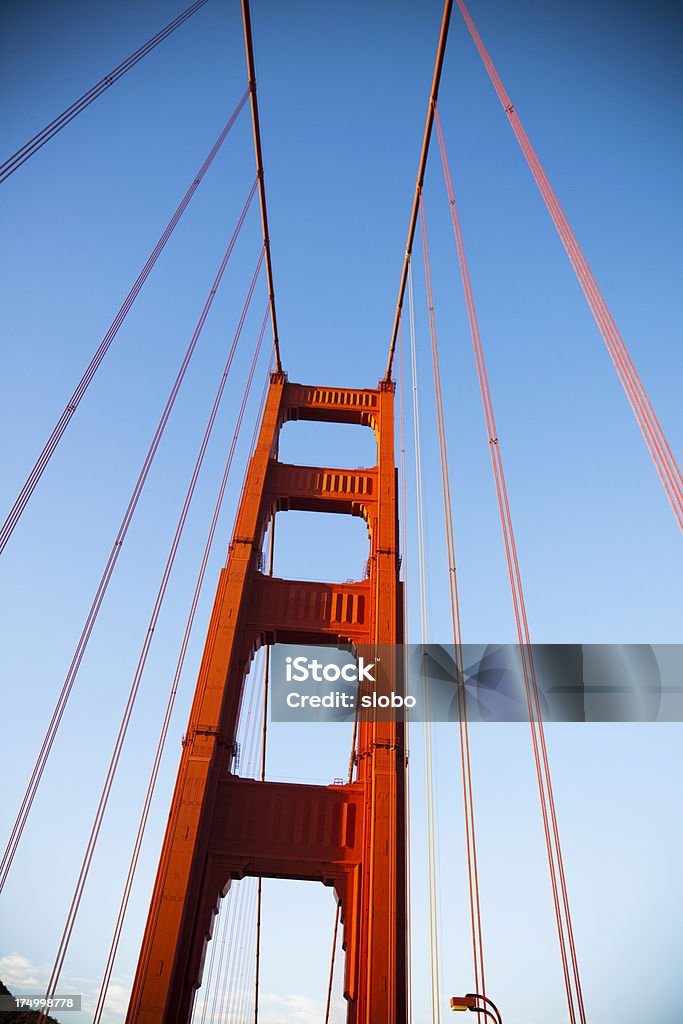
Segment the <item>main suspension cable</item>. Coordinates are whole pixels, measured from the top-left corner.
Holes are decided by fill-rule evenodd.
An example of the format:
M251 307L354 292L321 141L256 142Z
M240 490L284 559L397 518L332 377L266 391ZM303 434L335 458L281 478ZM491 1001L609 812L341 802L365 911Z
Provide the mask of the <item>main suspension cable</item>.
M4 182L11 175L64 127L137 63L205 4L208 0L197 0L195 2L147 41L54 119L3 163L0 166L0 183Z
M221 281L245 219L256 189L255 181L251 188L201 313L158 423L108 558L45 735L0 865L0 892L8 875L68 701L131 522L176 399Z
M679 525L683 530L683 477L652 405L590 268L527 134L466 7L464 0L457 0L464 19L521 148L571 262L626 394Z
M184 212L243 108L250 93L246 90L201 167L197 173L159 239L98 347L60 417L52 431L0 530L0 555L4 549L44 471L59 443L70 421L132 306Z
M218 493L182 641L152 768L114 932L110 947L92 1024L99 1024L103 1012L132 887L160 766L195 617L196 610L201 592L227 485L247 403L249 397L267 323L269 309L267 305L255 350ZM215 949L215 943L212 952L212 962Z
M436 125L453 227L474 350L505 548L527 702L541 808L563 971L571 1024L575 1024L577 1018L585 1024L585 1013L560 841L542 716L524 597L500 448L483 350L461 229L439 115L436 111Z
M432 84L421 153L406 246L392 333L385 377L386 382L391 379L392 368L411 255L418 214L419 201L422 191L431 138L434 114L445 53L452 8L452 0L445 0Z
M260 207L262 221L263 239L266 257L266 269L268 284L276 368L277 373L282 372L278 330L275 305L275 300L266 199L258 103L257 94L253 44L249 0L242 0L242 10L252 118Z

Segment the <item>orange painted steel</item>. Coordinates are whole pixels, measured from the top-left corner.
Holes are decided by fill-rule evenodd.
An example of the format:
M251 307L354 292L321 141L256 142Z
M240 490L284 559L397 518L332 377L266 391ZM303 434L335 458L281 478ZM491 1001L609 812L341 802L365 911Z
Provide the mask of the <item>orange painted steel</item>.
M403 722L363 721L359 722L355 780L346 785L312 786L241 779L234 770L234 753L245 680L256 649L265 643L288 642L337 645L351 643L370 656L376 646L403 642L402 593L399 580L397 482L394 458L394 384L381 381L376 391L310 387L288 382L284 373L273 373L256 447L249 466L226 566L221 574L191 712L126 1024L185 1024L189 1021L219 903L233 881L249 875L315 880L334 887L341 910L346 957L344 986L348 1024L407 1024L405 799L406 759ZM367 521L371 545L369 578L357 583L338 585L277 579L259 571L259 556L271 514L289 509L352 514ZM377 467L357 470L284 465L276 460L278 434L284 421L301 419L361 424L374 430L378 447ZM394 666L383 648L382 684L398 688Z

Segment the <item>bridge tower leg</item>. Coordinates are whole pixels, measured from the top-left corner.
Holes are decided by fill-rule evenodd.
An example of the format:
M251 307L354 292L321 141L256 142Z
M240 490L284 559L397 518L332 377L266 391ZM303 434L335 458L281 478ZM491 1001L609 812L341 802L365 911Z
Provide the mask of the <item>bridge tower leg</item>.
M256 448L250 462L227 561L221 573L191 712L128 1012L126 1024L188 1024L220 900L234 879L255 876L317 880L334 887L340 905L346 954L345 985L348 1024L405 1024L407 1017L405 799L406 753L402 721L360 721L358 733L356 778L348 785L316 786L261 782L238 777L233 762L245 678L257 647L272 643L349 644L365 649L402 643L402 598L399 580L397 489L394 450L394 384L381 382L376 390L321 388L289 383L283 373L272 375ZM349 584L308 583L265 576L260 570L260 551L271 514L288 509L352 514L366 519L371 543L368 579ZM278 432L285 421L304 419L366 425L376 433L378 465L366 470L285 465L276 459ZM393 679L393 668L384 657L383 677Z

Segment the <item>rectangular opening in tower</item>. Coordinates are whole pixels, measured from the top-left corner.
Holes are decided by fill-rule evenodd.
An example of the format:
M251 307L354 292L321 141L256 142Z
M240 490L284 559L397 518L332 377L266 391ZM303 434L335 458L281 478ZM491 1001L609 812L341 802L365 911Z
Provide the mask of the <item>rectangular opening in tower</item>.
M369 569L370 541L367 524L361 517L334 513L287 511L278 513L275 518L275 533L273 575L281 578L326 583L360 582L367 577ZM263 546L264 551L269 551L270 527Z

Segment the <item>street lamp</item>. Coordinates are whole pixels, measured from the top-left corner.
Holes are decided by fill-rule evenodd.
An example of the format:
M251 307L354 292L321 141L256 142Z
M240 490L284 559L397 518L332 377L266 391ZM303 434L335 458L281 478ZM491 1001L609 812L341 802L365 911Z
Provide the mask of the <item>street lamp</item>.
M456 996L451 997L450 1004L451 1011L464 1011L468 1010L482 1014L494 1022L494 1024L503 1024L502 1017L500 1012L492 1001L488 998L480 994L475 993L471 993L461 997Z

